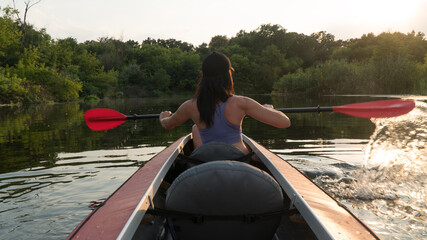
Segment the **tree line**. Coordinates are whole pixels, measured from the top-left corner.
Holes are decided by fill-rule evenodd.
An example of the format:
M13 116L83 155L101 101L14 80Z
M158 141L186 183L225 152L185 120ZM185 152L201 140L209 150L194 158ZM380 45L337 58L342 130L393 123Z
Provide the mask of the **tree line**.
M17 10L6 6L0 19L0 103L63 101L72 101L78 99L157 96L165 94L175 94L188 93L193 91L199 79L202 60L213 51L222 52L229 56L233 66L236 92L240 94L258 93L299 94L321 95L326 94L366 94L370 93L389 94L422 94L427 92L427 41L423 33L392 33L386 32L376 35L370 33L356 39L338 40L331 34L324 31L307 35L288 31L278 24L265 24L249 32L242 30L232 37L218 35L211 38L210 42L197 46L174 39L156 39L148 38L140 42L132 40L125 41L103 36L95 41L77 42L75 38L54 39L43 29L37 29L29 24L23 25L16 17Z

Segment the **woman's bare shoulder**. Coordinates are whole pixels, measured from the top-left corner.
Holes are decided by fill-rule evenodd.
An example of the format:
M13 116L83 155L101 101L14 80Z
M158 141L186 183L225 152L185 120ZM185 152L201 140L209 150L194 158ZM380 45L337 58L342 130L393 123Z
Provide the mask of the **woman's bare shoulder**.
M198 114L197 100L195 99L189 99L182 104L180 108L184 108L182 109L189 115L190 115L193 120L195 119L195 118Z
M249 97L238 95L233 95L233 96L229 98L229 101L240 104L244 104L248 102L250 99Z
M184 103L183 102L181 106L188 108L192 108L196 107L197 109L197 100L195 99L188 99L190 100L186 100Z
M233 95L233 97L231 99L233 103L233 104L237 105L241 107L245 107L249 106L254 103L256 102L256 101L249 97L237 95Z

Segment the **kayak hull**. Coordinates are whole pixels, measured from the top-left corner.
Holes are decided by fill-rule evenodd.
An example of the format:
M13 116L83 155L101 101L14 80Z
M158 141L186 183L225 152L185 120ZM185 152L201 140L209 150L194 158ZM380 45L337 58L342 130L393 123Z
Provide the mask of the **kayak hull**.
M164 201L164 193L161 186L166 183L165 178L170 178L178 155L182 154L189 155L193 149L191 134L181 138L159 153L138 170L101 205L83 220L70 234L67 239L131 239L135 238L144 239L168 239L165 232L165 219L157 216L146 225L143 219L150 206L161 206ZM289 199L291 208L296 208L304 219L304 223L293 223L284 217L281 225L277 230L276 239L327 239L380 239L375 233L341 204L330 196L304 175L285 161L248 137L243 136L245 142L254 152L260 163L258 167L267 172L279 183L283 191Z

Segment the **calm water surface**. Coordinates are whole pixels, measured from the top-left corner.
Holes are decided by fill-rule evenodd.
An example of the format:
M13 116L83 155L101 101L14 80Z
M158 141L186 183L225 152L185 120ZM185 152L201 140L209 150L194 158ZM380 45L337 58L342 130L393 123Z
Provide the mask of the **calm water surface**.
M191 122L169 131L163 130L155 119L140 120L136 122L130 121L112 130L100 132L90 131L84 123L83 117L86 110L101 107L111 108L126 114L158 113L162 110L175 110L184 99L128 99L115 101L103 101L92 104L59 104L44 106L13 107L3 106L0 110L0 239L64 239L85 216L90 213L92 207L106 198L143 164L169 144L190 131ZM361 119L334 113L323 113L289 114L293 126L288 129L276 129L257 122L250 118L244 119L243 132L298 168L350 209L384 239L426 239L427 211L426 201L427 179L427 97L418 97L416 109L407 115L389 119ZM251 96L263 103L271 103L276 107L296 107L329 106L383 99L362 96L342 97L324 97L320 99L290 99L266 96Z

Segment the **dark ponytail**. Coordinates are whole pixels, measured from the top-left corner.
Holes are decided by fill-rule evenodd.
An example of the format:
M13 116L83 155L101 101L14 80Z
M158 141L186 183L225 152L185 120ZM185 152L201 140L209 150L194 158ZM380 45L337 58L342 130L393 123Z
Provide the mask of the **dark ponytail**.
M228 98L234 94L233 80L230 71L232 69L230 61L224 54L220 53L214 52L203 61L202 72L202 76L199 82L196 90L195 97L197 100L197 106L200 113L200 120L205 123L207 127L212 126L215 111L217 104L221 102L225 102Z

